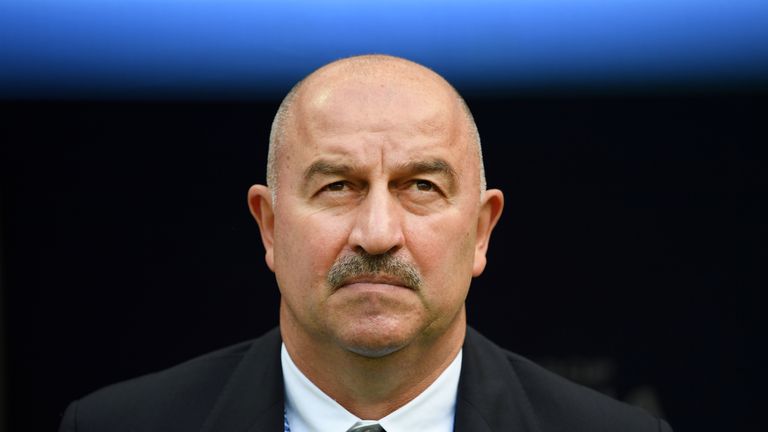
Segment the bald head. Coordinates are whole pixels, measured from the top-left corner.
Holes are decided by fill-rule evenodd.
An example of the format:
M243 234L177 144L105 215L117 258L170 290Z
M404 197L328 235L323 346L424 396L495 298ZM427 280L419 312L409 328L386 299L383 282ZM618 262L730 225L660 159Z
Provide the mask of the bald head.
M497 189L484 190L479 140L471 115L456 91L439 75L410 61L385 56L365 56L340 60L315 71L293 89L282 104L272 127L267 185L252 185L248 195L249 209L259 224L267 264L275 273L281 294L281 332L287 348L301 354L294 357L314 361L321 359L350 360L376 357L395 365L409 358L432 364L438 372L461 347L466 327L464 303L472 277L480 275L485 269L488 240L503 207L503 194ZM362 265L358 259L382 259L381 266ZM335 386L338 376L325 381Z
M447 112L453 110L459 113L456 124L444 124L436 119L425 119L423 127L442 128L457 128L462 141L465 141L474 154L479 174L479 191L485 190L486 185L479 134L470 110L461 96L446 80L428 68L405 59L383 55L366 55L342 59L328 64L316 70L294 86L282 102L273 121L270 137L267 170L267 183L272 191L273 201L276 196L278 185L278 168L285 142L289 140L302 125L296 119L312 117L312 108L320 108L325 101L336 93L360 85L385 88L389 85L407 86L410 92L421 99L436 99ZM453 119L452 113L446 113L442 118Z

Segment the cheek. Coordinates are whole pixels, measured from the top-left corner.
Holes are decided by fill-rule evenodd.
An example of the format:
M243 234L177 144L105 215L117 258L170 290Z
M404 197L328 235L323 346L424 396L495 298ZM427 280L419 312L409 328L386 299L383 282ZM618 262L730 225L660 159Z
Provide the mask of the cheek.
M474 229L467 219L459 214L453 214L448 217L422 218L412 221L406 234L410 249L420 268L430 279L440 286L452 286L456 284L467 286L471 280L472 267L474 256Z
M278 214L275 223L275 272L279 282L287 287L304 287L305 290L324 282L327 271L338 256L340 251L344 244L344 232L342 228L314 215L296 217L289 214Z

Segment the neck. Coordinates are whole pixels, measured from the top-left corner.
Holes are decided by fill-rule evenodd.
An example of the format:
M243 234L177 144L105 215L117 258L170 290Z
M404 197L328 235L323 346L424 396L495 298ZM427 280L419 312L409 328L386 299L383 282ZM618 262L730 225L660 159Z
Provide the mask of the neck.
M320 389L350 412L360 418L378 420L411 401L433 383L455 358L462 346L466 330L465 313L462 309L447 329L438 336L414 341L397 351L382 357L374 358L362 356L345 349L332 342L324 342L304 333L281 312L281 331L286 348L293 361L301 372Z

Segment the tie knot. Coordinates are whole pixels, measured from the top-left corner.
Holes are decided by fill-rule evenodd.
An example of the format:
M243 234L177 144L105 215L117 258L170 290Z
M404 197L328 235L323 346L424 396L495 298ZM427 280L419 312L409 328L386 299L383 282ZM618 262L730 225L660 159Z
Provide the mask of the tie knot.
M357 422L348 429L347 432L386 432L378 422L374 421L363 420Z

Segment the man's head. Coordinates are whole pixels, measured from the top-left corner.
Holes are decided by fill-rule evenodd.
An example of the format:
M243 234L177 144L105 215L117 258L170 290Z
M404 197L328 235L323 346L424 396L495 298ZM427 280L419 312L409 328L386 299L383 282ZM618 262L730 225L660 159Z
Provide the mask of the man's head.
M485 190L477 129L465 104L452 87L433 71L406 60L387 56L363 56L340 60L320 68L298 84L284 101L273 124L268 171L268 186L255 185L249 192L249 206L259 224L268 265L275 273L281 293L281 327L286 344L344 350L368 357L382 357L407 347L426 346L446 338L462 337L465 323L464 304L471 278L483 272L489 237L504 204L499 190Z

